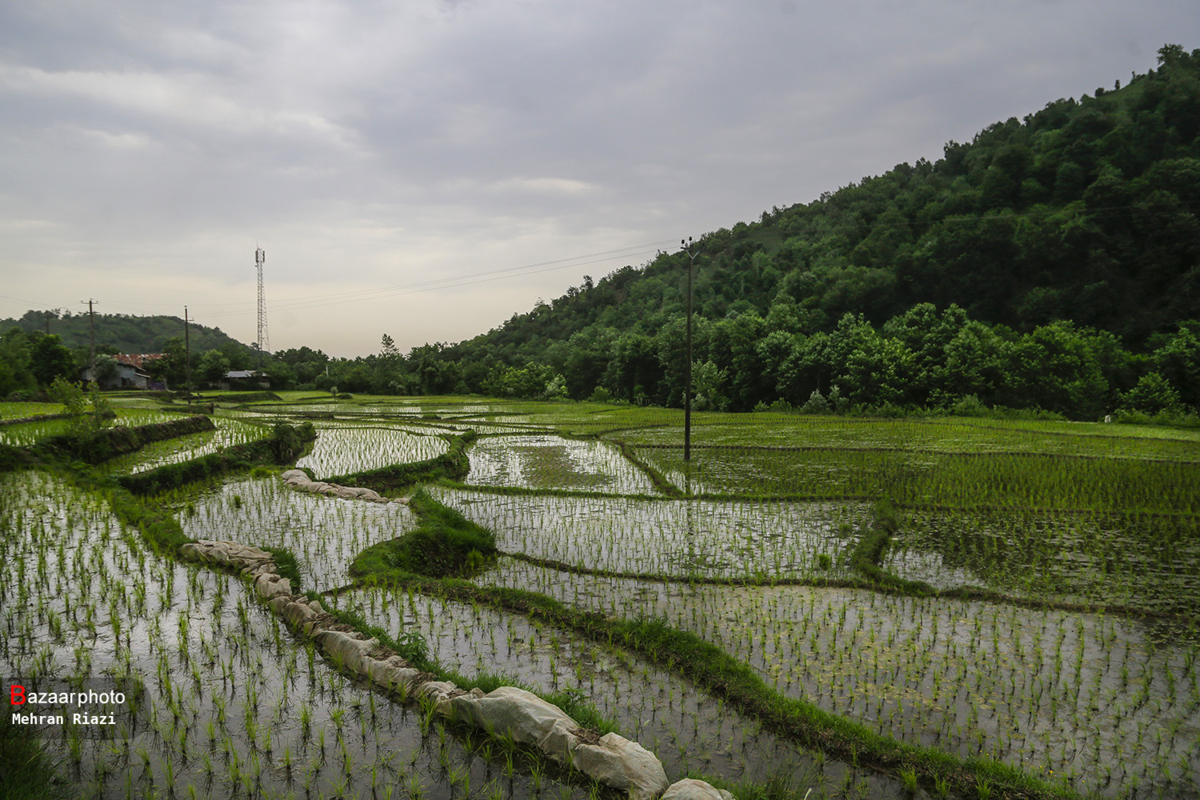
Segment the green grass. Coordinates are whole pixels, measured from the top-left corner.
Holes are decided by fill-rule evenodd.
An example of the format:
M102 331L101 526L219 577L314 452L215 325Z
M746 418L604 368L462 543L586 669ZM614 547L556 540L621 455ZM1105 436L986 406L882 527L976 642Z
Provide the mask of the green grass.
M645 447L635 448L642 459L677 485L685 485L689 475L693 495L717 498L724 496L806 499L876 499L887 495L900 505L949 508L1017 508L1064 511L1200 514L1200 462L1158 461L1120 457L1055 456L1031 453L984 453L978 454L862 449L694 449L692 465L683 463L681 449Z
M276 566L276 572L282 577L288 579L293 593L297 594L302 592L302 581L296 557L289 549L277 547L261 547L272 555Z
M48 752L40 739L28 735L25 727L12 722L7 700L4 701L5 710L0 716L0 797L4 800L48 800L67 796L62 779L58 774L60 765Z
M0 402L0 420L11 420L63 413L65 408L61 403L21 402Z
M381 543L365 550L355 559L350 568L351 575L365 575L381 571L398 570L430 577L468 575L479 571L497 553L494 535L489 531L465 519L461 514L440 504L420 490L408 502L419 519L418 528L398 538Z

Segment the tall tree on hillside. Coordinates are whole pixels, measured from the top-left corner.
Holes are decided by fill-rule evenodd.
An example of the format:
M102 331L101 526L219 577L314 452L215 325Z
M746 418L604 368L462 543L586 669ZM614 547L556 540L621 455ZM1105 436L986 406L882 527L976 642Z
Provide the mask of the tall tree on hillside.
M55 334L48 335L37 333L32 335L32 346L30 352L30 368L39 385L48 386L59 376L71 381L76 380L74 359L70 351L62 344L59 336Z

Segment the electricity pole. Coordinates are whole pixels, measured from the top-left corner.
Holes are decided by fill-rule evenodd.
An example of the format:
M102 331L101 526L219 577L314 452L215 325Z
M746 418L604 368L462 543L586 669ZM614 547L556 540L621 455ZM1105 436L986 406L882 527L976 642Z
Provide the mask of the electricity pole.
M684 462L690 462L691 437L691 412L693 345L693 275L695 258L697 254L692 248L692 237L688 237L687 241L681 240L683 251L689 256L687 290L687 316L686 339L687 359L685 371L685 420L684 443Z
M95 351L94 309L93 306L97 301L90 299L86 301L80 301L81 304L86 302L89 307L90 337L90 367L91 381L98 383L96 374Z
M185 396L189 404L191 399L190 360L190 345L188 319L188 309L185 304L184 326L185 332Z

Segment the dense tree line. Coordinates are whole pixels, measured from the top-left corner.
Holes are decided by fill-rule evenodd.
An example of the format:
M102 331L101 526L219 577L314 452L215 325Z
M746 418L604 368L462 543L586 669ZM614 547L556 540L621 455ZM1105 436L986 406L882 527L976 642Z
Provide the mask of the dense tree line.
M1114 333L1058 320L1023 333L1004 325L979 322L956 304L939 311L933 303L920 303L876 327L861 314L845 313L830 331L803 332L801 306L788 297L774 303L765 317L752 310L713 321L699 315L695 320L693 379L697 409L745 411L768 407L823 412L871 409L888 412L922 408L975 414L986 408L1039 409L1077 419L1096 419L1119 409L1144 413L1186 413L1200 409L1200 323L1183 323L1172 334L1155 336L1156 348L1141 353L1128 349ZM286 369L287 382L274 385L354 393L419 394L477 393L503 397L595 399L679 407L683 403L686 357L684 316L677 313L653 331L592 325L542 349L541 358L515 365L485 355L498 352L473 342L454 346L424 345L403 356L385 335L379 354L355 359L334 359L304 347L274 356Z

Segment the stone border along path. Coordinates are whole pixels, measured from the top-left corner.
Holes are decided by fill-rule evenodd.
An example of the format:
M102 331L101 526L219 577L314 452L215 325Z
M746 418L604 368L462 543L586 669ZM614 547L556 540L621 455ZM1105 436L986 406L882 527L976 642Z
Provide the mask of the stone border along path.
M305 472L299 469L291 469L282 473L281 477L286 485L299 490L333 496L345 499L358 499L376 503L407 502L403 498L392 500L382 496L373 490L359 487L347 487L322 481L311 480Z
M660 759L640 745L611 732L602 736L585 730L561 709L525 690L514 687L500 687L485 695L478 687L466 692L450 682L431 680L430 674L414 669L391 649L337 621L320 603L292 593L289 579L280 576L270 552L229 541L202 540L180 546L180 556L187 560L233 568L253 583L255 593L293 628L314 641L332 662L405 699L412 695L433 705L436 713L451 720L480 727L493 736L509 736L515 742L534 747L558 763L575 769L596 781L628 794L629 800L735 800L731 794L700 780L685 779L669 785Z

